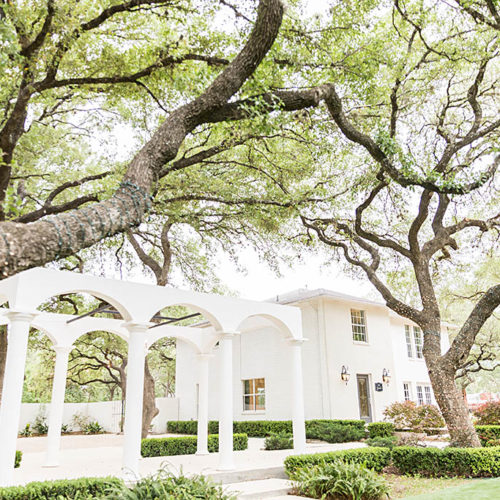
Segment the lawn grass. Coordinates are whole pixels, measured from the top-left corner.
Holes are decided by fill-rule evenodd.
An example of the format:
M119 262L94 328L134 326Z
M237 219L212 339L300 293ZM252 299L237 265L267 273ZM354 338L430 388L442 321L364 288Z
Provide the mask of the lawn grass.
M492 500L500 497L500 478L494 478L496 479L469 480L463 485L442 489L439 491L416 496L402 497L408 500Z
M391 474L382 474L391 486L391 499L406 498L427 493L431 493L446 488L461 486L467 486L474 487L477 483L486 481L484 480L459 478L429 478L406 476ZM476 498L470 496L468 500L472 498Z

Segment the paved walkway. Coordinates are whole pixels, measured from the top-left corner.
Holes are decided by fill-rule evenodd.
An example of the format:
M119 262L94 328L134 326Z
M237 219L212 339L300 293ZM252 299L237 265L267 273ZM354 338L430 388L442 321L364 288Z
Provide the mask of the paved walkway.
M105 434L88 436L82 435L63 436L60 457L60 467L43 467L45 457L46 437L18 438L17 448L23 452L22 466L14 471L14 484L23 484L33 481L114 475L121 476L122 435ZM140 476L149 475L164 467L168 467L174 471L182 471L187 474L221 475L217 472L218 460L218 453L213 453L206 456L187 455L167 457L143 458L140 462ZM254 470L261 468L281 467L285 457L293 454L293 450L283 450L269 451L263 450L263 439L249 438L249 450L234 452L236 471ZM307 444L306 453L315 453L352 448L365 447L362 443L344 443L332 444L316 442Z

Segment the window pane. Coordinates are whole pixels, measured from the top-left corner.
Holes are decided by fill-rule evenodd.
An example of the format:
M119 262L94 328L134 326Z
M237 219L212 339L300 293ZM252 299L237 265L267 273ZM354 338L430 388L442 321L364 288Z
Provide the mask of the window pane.
M249 394L251 393L250 384L250 380L244 380L243 383L244 389L244 394Z
M254 379L255 385L255 392L258 393L263 392L265 389L265 380L264 378Z
M416 357L421 359L422 357L423 359L423 338L421 329L419 327L413 326L414 333L415 349Z
M253 395L251 396L244 396L244 411L251 411L255 410L255 399Z
M360 310L355 310L351 309L351 321L353 337L353 340L366 342L366 331L365 312Z
M410 399L410 392L409 383L405 383L403 384L404 394L404 399L405 401L409 401Z
M417 386L417 399L418 405L423 405L424 403L423 393L423 389L422 386L418 385Z
M261 395L256 396L256 410L265 410L265 395L263 394L259 394Z
M405 325L405 333L407 350L407 354L409 358L413 358L413 352L411 336L410 327L409 325Z
M426 386L424 387L425 393L425 398L426 404L432 404L432 395L431 388L430 386Z

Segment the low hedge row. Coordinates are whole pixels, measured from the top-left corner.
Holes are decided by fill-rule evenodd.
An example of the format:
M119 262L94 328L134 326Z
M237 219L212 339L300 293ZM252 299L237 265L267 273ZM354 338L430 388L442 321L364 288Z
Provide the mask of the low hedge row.
M306 468L319 463L341 461L352 463L366 463L367 467L379 472L390 463L403 474L412 475L420 475L432 477L452 476L475 477L500 477L500 446L485 448L455 448L449 447L445 449L410 447L378 448L362 448L325 453L306 455L290 456L285 459L285 470L289 476L301 468Z
M500 446L487 448L454 448L450 447L442 449L435 448L401 447L395 447L392 451L392 461L401 473L411 475L421 475L433 477L448 476L481 477L500 477Z
M89 498L99 498L105 495L108 488L120 486L123 483L121 479L113 477L106 477L102 478L83 478L67 480L60 480L29 483L23 486L17 486L0 488L0 500L36 500L55 499L60 497L67 498L77 498L83 500Z
M373 422L369 423L367 427L369 436L371 438L385 437L389 437L393 436L395 431L395 427L393 423L387 422Z
M296 471L300 469L323 463L331 463L339 460L349 463L365 463L367 467L379 472L391 462L391 451L387 448L355 448L357 449L344 450L322 453L288 456L284 462L285 470L289 476Z
M141 443L141 455L145 457L167 456L193 454L197 452L197 436L186 436L184 437L150 438L143 439ZM248 449L248 435L239 433L233 435L233 449L236 451ZM209 434L207 443L209 452L217 452L219 445L219 435Z
M475 426L477 433L482 445L485 446L490 441L500 440L500 425L478 425Z
M16 450L15 458L15 462L14 466L15 468L19 468L22 460L22 453L20 450Z
M278 421L264 420L262 421L237 421L233 422L233 433L244 433L251 437L266 437L272 433L278 433L283 432L292 433L292 421ZM306 433L308 438L315 438L307 433L319 425L330 424L336 424L346 426L351 426L357 429L364 431L365 422L362 420L310 420L306 422ZM194 420L190 421L167 421L167 431L173 433L195 435L197 434L197 421ZM218 421L209 421L208 426L208 434L218 434Z

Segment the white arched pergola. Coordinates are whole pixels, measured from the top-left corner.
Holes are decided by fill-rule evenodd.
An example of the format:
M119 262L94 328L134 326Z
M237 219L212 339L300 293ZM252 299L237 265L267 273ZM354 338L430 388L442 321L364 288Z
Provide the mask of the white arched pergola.
M47 334L56 353L56 361L50 409L46 466L57 466L59 451L68 359L73 344L80 336L93 331L105 331L117 334L128 343L127 383L122 470L127 477L136 478L139 471L145 357L150 346L160 338L171 337L190 343L195 349L199 358L199 409L197 454L207 454L208 410L208 360L215 345L219 342L221 357L221 375L219 427L219 469L233 470L233 413L232 340L249 321L267 322L280 331L293 353L291 371L294 398L292 416L295 451L302 452L305 448L305 439L301 347L303 341L301 315L299 308L272 303L244 300L236 298L102 278L69 272L33 268L0 282L0 304L8 302L8 308L1 309L0 324L8 324L8 348L0 411L0 487L12 483L29 330L32 326ZM41 312L36 309L48 298L67 293L88 293L105 301L118 311L123 319L84 317ZM183 305L202 314L209 323L188 327L169 324L159 325L151 322L152 317L160 310L172 305Z

